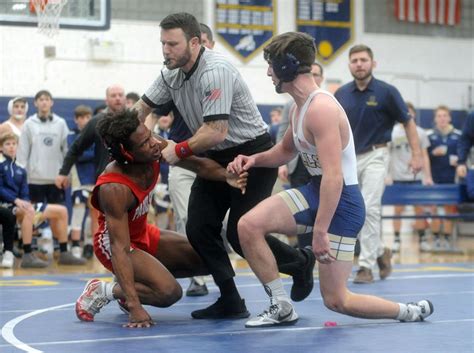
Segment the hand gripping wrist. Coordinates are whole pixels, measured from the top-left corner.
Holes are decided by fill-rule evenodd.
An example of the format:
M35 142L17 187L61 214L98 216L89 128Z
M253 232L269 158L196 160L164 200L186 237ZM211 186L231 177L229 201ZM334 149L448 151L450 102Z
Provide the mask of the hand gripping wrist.
M193 152L189 146L189 145L188 141L184 141L175 145L175 152L177 156L181 159L183 159L193 155Z

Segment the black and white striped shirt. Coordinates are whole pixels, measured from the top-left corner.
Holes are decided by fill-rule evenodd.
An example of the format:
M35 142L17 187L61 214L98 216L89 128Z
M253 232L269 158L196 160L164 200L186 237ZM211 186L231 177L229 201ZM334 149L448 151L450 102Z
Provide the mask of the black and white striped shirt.
M267 132L267 125L263 120L251 95L248 87L237 69L220 53L202 48L199 57L190 72L186 74L180 69L170 70L164 69L163 74L165 78L166 84L160 75L147 90L142 98L147 104L154 108L158 108L172 100L178 109L193 134L197 131L204 122L227 119L229 126L226 140L211 149L216 150L222 150L240 145L257 137Z

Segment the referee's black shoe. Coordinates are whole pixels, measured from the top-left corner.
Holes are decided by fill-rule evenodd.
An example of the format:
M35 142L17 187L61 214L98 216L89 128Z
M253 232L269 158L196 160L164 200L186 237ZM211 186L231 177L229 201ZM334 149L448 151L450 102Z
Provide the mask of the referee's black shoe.
M303 254L306 258L306 262L300 273L293 275L293 284L291 290L291 299L296 302L304 300L311 292L313 288L314 284L313 270L315 265L316 259L311 247L307 245L305 248L299 249Z
M192 312L191 315L194 319L238 319L247 318L250 316L250 312L247 310L244 299L232 300L226 300L221 297L219 297L217 301L213 304L206 308L198 310Z

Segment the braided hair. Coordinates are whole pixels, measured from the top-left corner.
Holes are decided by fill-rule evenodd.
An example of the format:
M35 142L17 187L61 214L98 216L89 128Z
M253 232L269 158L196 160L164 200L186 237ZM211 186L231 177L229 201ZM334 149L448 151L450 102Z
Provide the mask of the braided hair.
M101 119L99 121L97 125L97 130L103 141L112 159L121 164L127 164L130 160L130 155L125 151L133 149L130 140L130 135L135 132L140 123L137 117L137 111L127 109L120 112L109 112Z

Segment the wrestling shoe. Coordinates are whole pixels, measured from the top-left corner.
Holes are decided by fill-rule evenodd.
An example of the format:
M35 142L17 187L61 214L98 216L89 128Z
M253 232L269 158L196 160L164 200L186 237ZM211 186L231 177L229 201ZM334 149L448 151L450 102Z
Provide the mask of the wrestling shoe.
M237 319L246 318L250 316L250 314L246 307L244 298L237 301L233 300L224 300L220 296L217 301L213 304L206 308L198 310L192 312L191 315L194 319Z
M200 278L195 277L191 278L190 284L186 291L186 296L192 296L190 297L197 296L204 296L208 294L208 289L205 283L204 283L201 278ZM202 283L199 283L198 280L202 281Z
M407 312L404 319L399 320L402 322L413 322L424 321L425 318L429 316L434 312L434 308L432 303L428 300L422 300L416 303L407 303Z
M298 316L296 312L295 312L291 303L284 301L279 301L277 300L271 304L268 310L266 310L262 313L246 322L245 327L250 328L255 328L273 326L294 325L298 320Z
M101 281L97 279L93 279L88 281L83 292L79 298L77 299L75 308L76 314L79 320L84 321L94 321L94 317L101 309L103 307L109 303L109 301L106 297L105 292L105 282Z
M306 258L307 261L300 273L293 275L293 283L290 296L293 301L298 302L304 300L311 292L313 288L314 284L313 270L315 265L316 259L311 247L307 245L305 248L299 249L303 254Z

